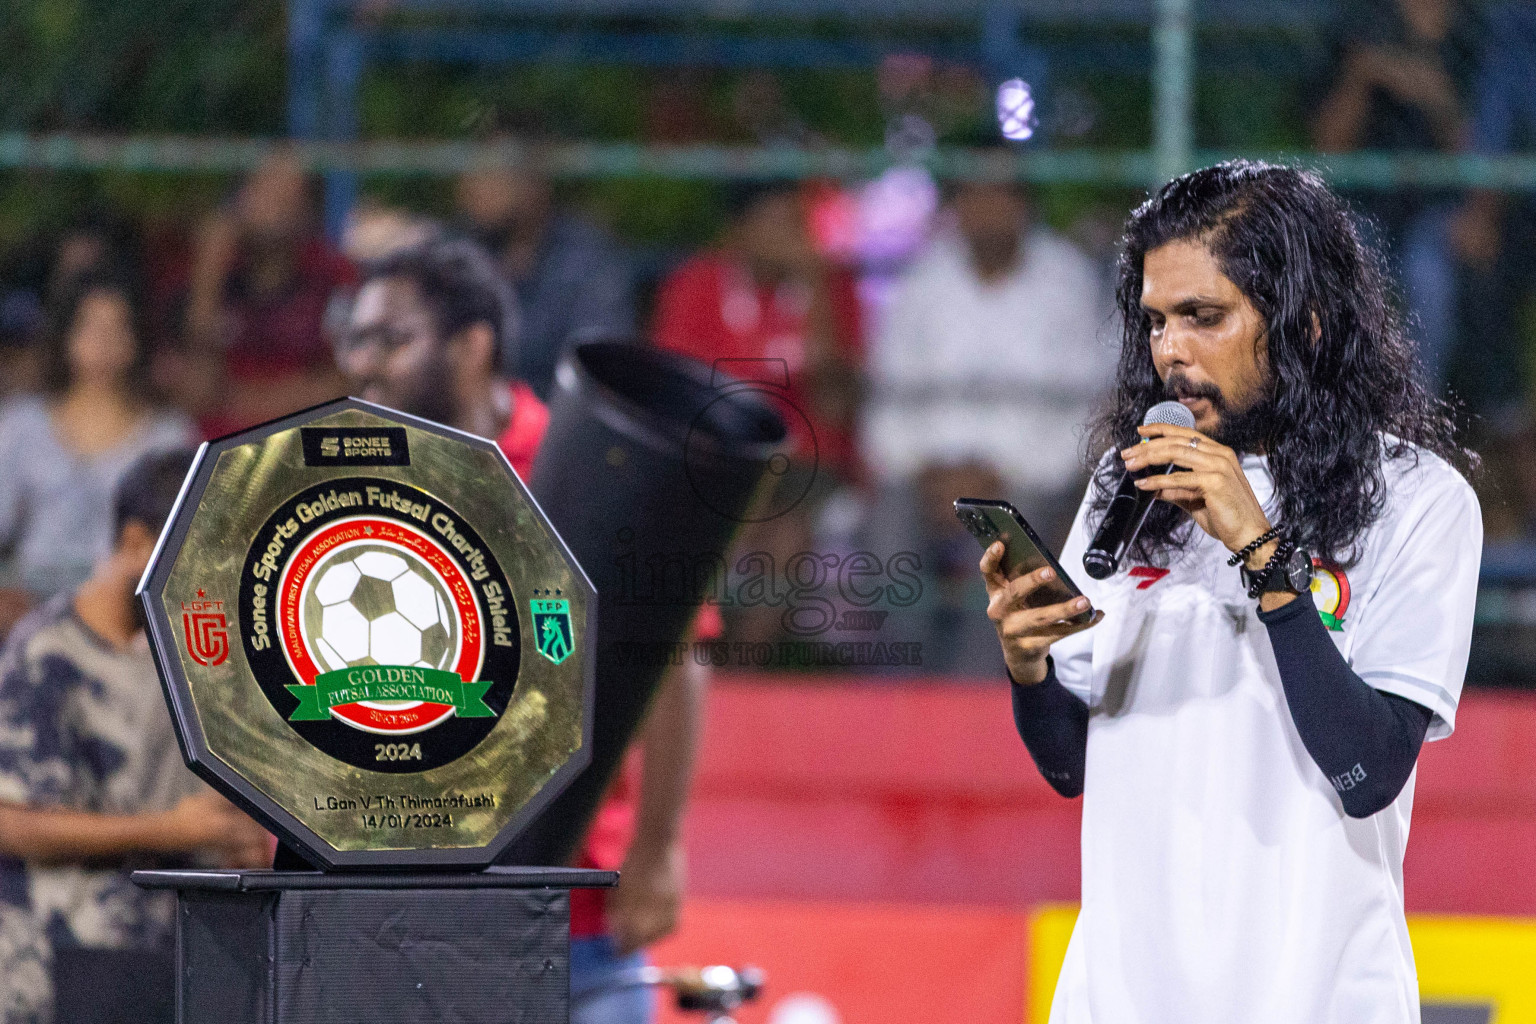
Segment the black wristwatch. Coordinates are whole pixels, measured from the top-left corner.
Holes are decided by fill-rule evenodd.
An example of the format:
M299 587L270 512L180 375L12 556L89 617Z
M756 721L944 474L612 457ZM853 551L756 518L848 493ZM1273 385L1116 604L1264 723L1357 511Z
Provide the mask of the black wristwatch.
M1250 598L1257 598L1266 593L1276 592L1301 594L1309 590L1313 574L1312 561L1308 552L1300 548L1287 538L1281 538L1276 550L1264 567L1256 571L1251 571L1245 566L1240 566L1240 575Z

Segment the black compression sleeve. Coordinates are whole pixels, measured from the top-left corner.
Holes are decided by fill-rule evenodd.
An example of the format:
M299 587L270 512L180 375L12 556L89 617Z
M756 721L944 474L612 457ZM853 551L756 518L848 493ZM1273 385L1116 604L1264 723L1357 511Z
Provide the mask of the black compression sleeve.
M1038 684L1024 685L1011 681L1013 711L1016 728L1042 775L1060 795L1071 798L1081 794L1084 786L1089 709L1085 702L1065 688L1056 677L1053 662L1047 658L1047 677Z
M1308 593L1272 612L1258 612L1270 637L1290 713L1305 748L1336 790L1348 815L1363 819L1392 804L1411 774L1433 713L1411 700L1376 690L1350 669L1324 627Z

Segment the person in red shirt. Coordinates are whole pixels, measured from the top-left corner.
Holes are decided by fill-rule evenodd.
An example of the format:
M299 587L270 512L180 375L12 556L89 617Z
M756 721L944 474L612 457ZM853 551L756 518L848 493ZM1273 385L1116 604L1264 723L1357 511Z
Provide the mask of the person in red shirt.
M732 196L733 216L719 247L688 260L664 282L657 296L653 342L659 347L695 358L758 386L769 403L778 407L790 432L792 461L773 487L765 489L758 507L738 538L738 551L764 552L776 566L813 547L815 518L825 499L841 485L858 484L862 477L854 433L862 373L863 342L859 300L852 275L820 254L812 240L804 192L797 184L780 182L738 188ZM734 609L730 637L743 643L763 643L783 636L781 610L768 604Z
M433 239L395 253L367 268L338 352L338 362L359 397L496 440L519 476L527 480L548 421L548 410L525 383L504 378L498 366L509 333L515 331L514 298L485 251L468 240ZM600 990L605 979L644 963L640 950L675 929L681 900L684 868L680 828L699 735L708 669L688 658L664 677L641 732L638 776L632 761L617 777L592 823L577 865L622 870L615 890L576 890L571 894L573 1023L578 1024L644 1024L652 1019L651 999L643 989L631 989L582 1000L582 992ZM718 634L717 611L707 605L695 626L696 635Z
M655 345L711 364L724 359L741 375L745 364L767 364L744 373L762 384L785 385L788 401L802 416L789 416L798 455L809 460L813 446L819 466L849 480L858 476L853 422L863 351L860 307L852 274L823 257L812 242L802 190L790 182L740 188L731 199L735 212L720 246L688 260L663 282L657 297L654 330Z
M267 159L246 179L229 208L214 215L201 227L189 273L186 315L187 344L174 385L177 394L194 407L209 435L239 429L334 397L343 387L325 331L326 311L335 294L356 282L356 269L317 230L308 176L292 154L280 151Z

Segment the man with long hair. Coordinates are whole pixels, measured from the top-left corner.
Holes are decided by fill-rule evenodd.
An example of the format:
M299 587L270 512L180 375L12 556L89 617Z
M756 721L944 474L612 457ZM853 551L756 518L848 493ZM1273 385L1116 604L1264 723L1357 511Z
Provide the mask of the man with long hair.
M1063 795L1084 794L1082 907L1056 991L1051 1022L1402 1024L1419 1021L1416 975L1404 917L1401 872L1420 744L1450 735L1468 655L1482 534L1478 504L1464 477L1476 460L1456 444L1448 408L1426 391L1388 293L1379 255L1364 243L1346 206L1314 175L1289 168L1235 161L1188 174L1167 184L1129 218L1116 288L1124 335L1113 402L1093 434L1101 460L1061 559L1087 599L1031 608L1043 571L1009 580L999 571L1001 544L986 552L981 565L1012 685L1015 722L1043 774ZM1123 472L1148 472L1136 485L1159 498L1119 574L1097 582L1076 571ZM1172 397L1193 412L1196 428L1140 424L1149 406ZM1087 627L1065 623L1091 602L1099 613Z

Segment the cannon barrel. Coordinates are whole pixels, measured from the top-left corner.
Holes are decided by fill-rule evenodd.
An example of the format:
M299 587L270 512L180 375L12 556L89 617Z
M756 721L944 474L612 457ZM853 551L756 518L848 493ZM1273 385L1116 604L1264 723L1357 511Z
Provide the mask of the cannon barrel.
M686 635L707 586L723 572L725 556L771 466L782 467L787 426L763 390L688 358L638 345L598 342L576 347L558 366L547 431L535 463L529 489L598 591L596 685L590 766L515 839L499 860L506 864L551 865L568 863L574 855L667 667L667 656Z

